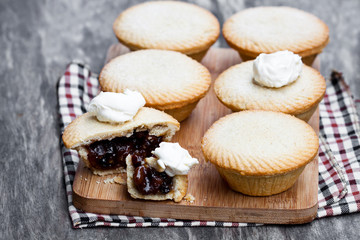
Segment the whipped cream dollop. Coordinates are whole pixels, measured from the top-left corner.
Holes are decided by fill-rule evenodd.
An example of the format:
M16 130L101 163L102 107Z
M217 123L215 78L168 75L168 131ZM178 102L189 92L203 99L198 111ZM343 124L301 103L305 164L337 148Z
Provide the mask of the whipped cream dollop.
M187 150L183 148L177 143L161 142L158 148L151 152L158 158L157 161L158 166L165 171L168 176L172 177L176 175L187 175L191 167L199 163L196 158L192 158Z
M143 96L138 92L127 89L122 93L106 92L102 92L91 101L89 107L88 111L92 113L96 116L98 120L102 122L121 123L131 120L135 116L139 109L145 105L145 100Z
M289 51L285 50L286 51L279 51L274 53L268 54L263 53L258 56L254 61L253 66L254 80L259 84L266 87L280 88L293 82L299 77L302 69L302 62L300 56Z

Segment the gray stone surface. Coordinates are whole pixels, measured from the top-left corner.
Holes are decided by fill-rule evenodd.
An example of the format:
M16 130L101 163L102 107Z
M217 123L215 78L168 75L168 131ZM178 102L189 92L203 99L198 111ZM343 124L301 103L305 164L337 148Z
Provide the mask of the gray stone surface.
M360 214L354 214L317 220L309 224L292 226L269 226L242 228L159 228L137 229L114 229L104 228L77 230L72 229L68 212L60 156L56 90L55 86L58 78L63 72L67 63L73 59L80 59L90 65L97 73L103 65L107 48L116 41L111 28L113 21L122 10L141 1L94 1L78 0L70 1L0 0L0 7L0 137L0 191L1 195L0 206L0 239L80 239L145 238L149 239L168 238L215 239L219 238L274 239L358 239L360 235L358 228L360 221ZM292 1L268 0L237 0L221 1L192 0L197 4L210 10L217 16L221 23L234 13L244 8L262 5L290 5L313 13L325 21L330 27L331 41L321 56L321 73L328 77L332 68L343 72L355 95L360 98L360 74L357 68L360 64L360 16L360 1L356 0L341 1L337 0L330 1L324 0L317 1L307 0ZM221 38L215 45L226 47L225 41Z

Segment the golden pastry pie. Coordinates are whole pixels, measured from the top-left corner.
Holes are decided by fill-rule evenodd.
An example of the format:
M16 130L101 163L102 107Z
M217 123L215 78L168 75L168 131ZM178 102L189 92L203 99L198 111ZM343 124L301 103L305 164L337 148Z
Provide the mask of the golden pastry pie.
M224 37L230 46L238 51L243 61L254 59L261 53L270 53L283 50L289 50L301 56L304 64L311 65L317 54L321 53L323 49L329 42L329 30L326 24L314 15L294 8L286 7L257 7L247 9L239 12L228 19L223 26L223 33Z
M241 111L243 112L233 113L222 118L215 122L205 134L202 140L202 150L206 160L214 164L223 178L233 190L252 196L266 196L271 195L285 191L293 185L307 164L316 157L319 145L318 137L310 125L290 115L278 112L264 111Z
M293 115L305 121L309 120L315 111L319 103L325 94L326 86L325 80L318 71L303 64L301 74L294 82L279 88L265 87L260 85L254 81L253 64L254 61L247 61L231 67L222 73L216 80L214 84L214 90L219 100L226 106L234 111L251 110L265 110L282 112Z
M199 61L203 58L210 47L218 38L220 31L219 23L215 16L208 11L202 8L192 4L181 2L161 1L149 2L137 5L130 8L121 13L114 22L113 27L115 34L119 41L132 50L151 49L160 49L177 51L185 54Z
M181 121L188 117L200 99L206 95L211 83L211 77L209 71L201 64L183 54L177 52L164 50L143 50L132 52L115 58L105 65L100 74L99 79L102 91L117 92L122 92L126 89L135 90L141 93L146 101L146 106L155 108L164 111L172 116L179 121Z

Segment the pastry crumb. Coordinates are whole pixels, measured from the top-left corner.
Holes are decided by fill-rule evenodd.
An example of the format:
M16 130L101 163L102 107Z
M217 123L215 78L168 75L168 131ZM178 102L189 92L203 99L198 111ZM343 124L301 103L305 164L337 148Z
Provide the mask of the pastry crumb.
M106 184L110 183L114 183L114 178L108 178L102 181Z
M111 184L113 183L122 184L120 185L125 185L127 180L126 179L126 175L122 174L123 175L116 176L112 178L108 178L102 181L106 184L111 183Z
M122 185L126 185L127 182L126 177L125 175L120 175L122 176L117 176L113 178L114 182Z
M96 181L97 184L100 184L100 181Z
M187 194L184 198L184 200L188 202L193 203L195 202L195 197L193 195L189 194Z

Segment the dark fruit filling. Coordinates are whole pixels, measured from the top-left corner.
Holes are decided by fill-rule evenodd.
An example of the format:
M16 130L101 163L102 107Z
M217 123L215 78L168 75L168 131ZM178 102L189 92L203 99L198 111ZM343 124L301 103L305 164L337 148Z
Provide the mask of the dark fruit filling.
M125 160L128 154L132 154L132 162L135 169L133 178L135 186L140 193L145 194L167 193L171 190L172 184L172 177L170 177L165 173L158 172L153 168L149 166L145 163L145 158L153 156L151 152L157 148L162 140L162 137L150 135L148 131L144 131L140 132L134 132L132 136L128 137L118 137L111 140L104 140L95 142L87 146L88 154L88 159L92 167L102 170L108 170L115 169L119 167L126 167Z
M144 161L139 161L139 157L135 155L132 156L132 161L135 168L134 175L133 174L134 183L140 193L145 194L143 195L161 193L165 194L171 191L172 184L172 177L168 176L165 172L158 172L153 168L146 164L144 164Z
M152 156L152 151L159 146L160 142L162 141L162 137L158 137L150 135L146 130L141 132L135 132L129 137L118 137L111 140L104 140L95 142L87 146L88 154L88 158L91 164L94 168L102 170L106 170L115 169L119 167L126 167L125 159L129 153L138 157L141 162L144 157Z

